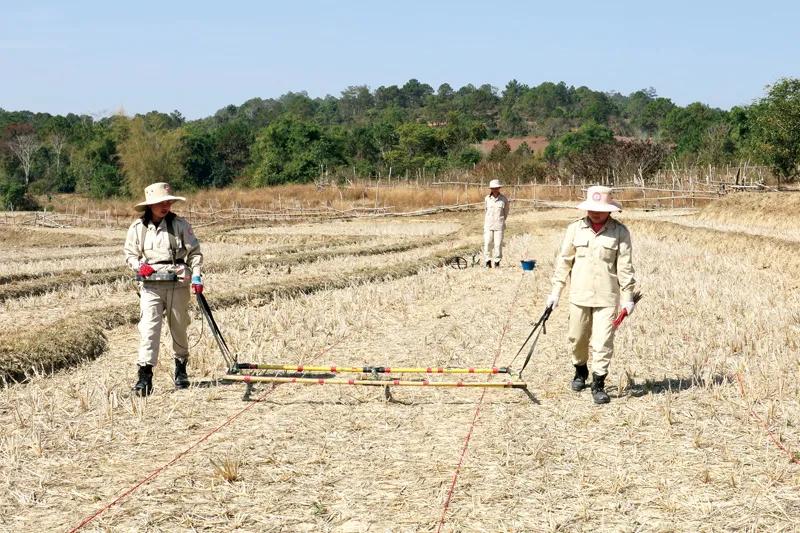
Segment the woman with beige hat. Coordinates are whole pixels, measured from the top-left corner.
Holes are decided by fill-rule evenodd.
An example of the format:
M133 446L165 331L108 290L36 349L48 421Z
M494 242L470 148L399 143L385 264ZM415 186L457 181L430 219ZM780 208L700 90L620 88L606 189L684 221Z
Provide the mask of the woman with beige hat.
M571 223L568 227L555 264L551 293L547 300L547 307L556 307L568 277L570 276L568 342L576 372L570 386L577 393L585 388L588 377L587 363L590 349L592 354L592 378L591 389L594 402L602 405L611 400L603 387L613 353L614 328L613 323L619 305L630 315L634 308L633 298L635 283L630 233L625 226L610 216L612 212L621 211L621 205L612 198L610 187L594 186L588 188L586 200L578 205L578 209L587 211L587 216Z
M483 253L484 264L488 268L494 267L499 268L502 257L502 243L506 221L509 211L509 201L504 195L500 193L501 184L499 180L495 179L489 182L490 193L485 198L484 240Z
M193 293L202 293L203 289L201 274L203 259L198 241L187 221L171 212L172 205L178 201L185 201L184 197L174 196L168 183L154 183L145 188L145 201L136 205L136 209L143 214L129 228L124 248L125 262L135 272L140 283L140 303L141 315L138 327L141 337L138 354L138 380L132 391L140 396L149 395L153 389L152 381L153 367L157 364L163 318L166 315L172 339L172 345L175 362L174 384L176 388L187 388L189 384L186 368L189 352L187 329L190 322L189 308L190 296L189 286Z

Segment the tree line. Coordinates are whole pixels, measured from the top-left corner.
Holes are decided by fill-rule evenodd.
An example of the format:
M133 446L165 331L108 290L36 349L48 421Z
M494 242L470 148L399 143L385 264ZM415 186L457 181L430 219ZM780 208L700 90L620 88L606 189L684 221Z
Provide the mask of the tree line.
M723 111L698 102L683 107L647 88L625 95L549 82L530 87L513 79L501 90L489 85L454 88L445 83L436 88L413 79L401 86L351 86L336 97L312 98L303 92L290 92L278 98L253 98L239 106L230 105L205 118L188 122L179 111L102 117L0 110L0 209L30 208L38 194L79 192L97 198L138 195L147 183L170 180L179 189L238 186L251 187L310 181L319 177L433 175L455 168L481 172L490 163L504 176L537 181L567 175L589 180L635 178L645 180L670 160L683 166L720 165L744 160L770 166L778 179L793 180L800 174L800 80L788 78L776 81L753 104ZM512 152L508 143L500 140L487 155L475 148L481 140L534 135L550 140L544 153L535 153L524 143Z

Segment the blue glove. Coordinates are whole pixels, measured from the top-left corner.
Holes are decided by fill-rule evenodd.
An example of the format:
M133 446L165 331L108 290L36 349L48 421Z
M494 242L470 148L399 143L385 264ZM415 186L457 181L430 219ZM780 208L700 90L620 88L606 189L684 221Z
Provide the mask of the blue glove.
M193 275L191 279L191 289L193 293L197 294L201 294L203 291L203 284L200 275Z

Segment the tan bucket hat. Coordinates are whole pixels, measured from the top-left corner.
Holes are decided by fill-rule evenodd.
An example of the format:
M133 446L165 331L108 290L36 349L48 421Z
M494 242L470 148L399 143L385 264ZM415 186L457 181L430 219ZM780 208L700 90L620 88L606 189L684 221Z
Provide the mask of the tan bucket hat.
M496 188L500 188L503 186L502 185L498 179L494 179L489 182L489 188L491 189Z
M173 196L172 193L172 189L168 183L160 182L149 185L145 189L145 201L138 204L135 207L137 211L144 211L147 206L157 204L166 201L185 201L185 197Z
M578 205L577 209L588 211L603 212L616 212L622 210L622 206L612 198L612 189L604 186L592 186L587 189L587 199Z

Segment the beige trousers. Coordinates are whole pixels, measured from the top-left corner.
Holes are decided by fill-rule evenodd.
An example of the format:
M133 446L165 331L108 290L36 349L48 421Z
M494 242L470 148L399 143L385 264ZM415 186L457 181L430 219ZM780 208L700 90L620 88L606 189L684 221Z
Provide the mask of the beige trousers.
M140 295L140 304L141 316L138 326L140 337L138 360L139 365L151 365L156 366L158 359L162 327L165 317L168 324L172 339L173 357L183 360L188 359L189 349L187 329L191 321L189 311L190 293L188 285L165 282L151 282L142 284Z
M502 258L502 245L504 230L491 230L485 229L484 235L483 258L484 262L491 260L498 263Z
M589 351L591 347L592 361L591 371L598 375L607 375L613 352L614 331L612 323L616 315L616 307L588 307L580 306L570 303L568 333L568 343L574 365L586 364L589 357Z

